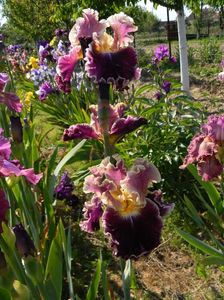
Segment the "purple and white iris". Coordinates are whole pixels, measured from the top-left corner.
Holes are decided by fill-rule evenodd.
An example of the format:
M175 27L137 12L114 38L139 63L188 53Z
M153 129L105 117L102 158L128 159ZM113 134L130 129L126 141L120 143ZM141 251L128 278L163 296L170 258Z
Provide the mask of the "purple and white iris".
M197 166L198 172L204 181L209 181L215 179L223 173L224 153L223 149L224 145L224 116L211 115L208 119L207 123L202 125L200 129L200 133L194 136L188 147L188 153L184 160L183 164L180 168L184 169L190 164L195 163Z
M173 204L164 204L161 199L162 195L158 190L148 195L148 186L154 182L158 182L161 178L158 169L152 164L143 159L137 159L128 171L124 165L124 162L117 155L111 158L107 157L97 166L90 168L91 175L87 176L84 183L84 193L93 193L92 199L84 204L84 220L80 224L82 229L90 233L99 228L101 219L104 232L109 239L114 254L125 259L132 258L136 258L142 255L150 252L159 245L160 241L161 232L163 225L163 217L173 208Z

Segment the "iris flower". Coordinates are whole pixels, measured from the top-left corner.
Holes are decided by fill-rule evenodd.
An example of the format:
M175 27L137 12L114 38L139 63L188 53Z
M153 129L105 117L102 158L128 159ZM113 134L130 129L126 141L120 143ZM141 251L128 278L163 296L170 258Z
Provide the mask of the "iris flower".
M19 161L10 159L11 151L11 146L9 141L3 135L3 130L4 129L0 128L0 176L6 176L4 177L13 176L25 176L28 181L33 184L36 185L42 177L42 174L35 174L33 168L26 169L22 166L20 165Z
M135 130L142 125L147 124L147 119L140 117L134 117L130 116L126 117L124 115L126 107L122 102L114 106L110 105L109 110L109 129L110 141L112 145L119 140L126 134L131 132ZM74 139L80 138L81 139L96 139L101 140L103 138L99 122L98 113L98 105L91 105L90 107L91 115L91 119L90 124L79 124L73 125L64 131L63 137L64 141L68 141Z
M159 190L148 195L148 186L154 182L158 182L161 178L158 169L152 164L143 159L137 159L134 163L130 170L127 170L123 161L116 155L111 158L108 157L103 160L100 165L90 168L91 175L87 176L84 183L84 193L93 193L93 197L91 201L85 203L84 210L84 221L80 222L81 229L90 233L99 228L101 218L105 235L109 238L110 244L112 246L114 254L125 259L132 258L136 258L151 251L159 245L163 222L162 217L166 215L172 208L173 204L164 204L162 201L162 194Z
M63 80L70 80L72 73L77 62L81 58L79 54L77 56L78 49L81 49L86 61L85 66L85 70L90 78L97 82L112 83L118 89L124 89L130 81L135 79L139 79L140 75L140 70L137 66L137 54L134 48L130 47L129 45L133 40L133 36L129 35L137 30L137 28L134 23L133 19L123 13L116 14L110 17L106 20L98 20L98 12L91 9L87 9L83 11L83 17L78 19L77 20L69 35L70 42L73 47L68 55L62 56L59 60L57 68L57 72L61 76ZM113 32L113 36L106 34L106 27L111 26Z
M5 88L9 80L9 78L7 74L5 73L0 73L0 103L4 104L12 111L17 112L21 112L22 110L22 105L18 96L13 93L5 91Z
M224 140L224 116L211 115L208 119L207 123L202 125L200 129L200 133L194 136L188 147L188 153L184 160L183 164L180 168L184 169L190 164L195 163L197 166L198 172L204 181L209 181L214 179L223 173L224 151L223 152Z
M126 87L131 80L140 79L140 70L137 66L137 54L134 48L130 47L129 44L133 41L133 37L129 33L135 32L137 28L134 24L134 20L121 12L110 17L107 20L113 31L113 37L105 33L99 38L94 40L86 51L86 55L85 60L86 60L85 69L90 78L97 82L111 83L118 89L122 89Z
M57 67L57 75L61 76L61 80L67 82L71 80L72 74L75 67L77 63L82 57L85 50L92 41L94 37L99 37L105 30L108 25L105 20L98 21L98 12L92 9L84 9L83 12L83 17L78 18L75 24L71 30L69 34L69 39L71 43L72 47L69 53L63 56L59 57Z

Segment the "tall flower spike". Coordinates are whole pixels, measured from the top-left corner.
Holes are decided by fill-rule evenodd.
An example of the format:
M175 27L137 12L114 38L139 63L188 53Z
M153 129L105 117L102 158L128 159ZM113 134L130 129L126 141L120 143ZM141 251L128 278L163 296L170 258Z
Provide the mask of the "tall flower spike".
M151 183L159 181L161 177L159 172L155 166L142 159L136 160L133 166L129 171L125 168L124 163L118 156L113 156L112 160L108 157L103 160L100 165L90 168L91 175L87 176L84 183L84 192L89 193L93 193L94 195L91 201L85 204L84 213L84 220L80 225L82 230L89 232L93 232L95 224L99 225L99 220L102 214L102 223L104 231L109 240L115 255L120 256L125 259L138 257L149 252L159 245L161 232L163 225L162 217L169 213L174 206L171 204L164 204L162 201L162 195L160 191L154 192L147 196L147 188Z

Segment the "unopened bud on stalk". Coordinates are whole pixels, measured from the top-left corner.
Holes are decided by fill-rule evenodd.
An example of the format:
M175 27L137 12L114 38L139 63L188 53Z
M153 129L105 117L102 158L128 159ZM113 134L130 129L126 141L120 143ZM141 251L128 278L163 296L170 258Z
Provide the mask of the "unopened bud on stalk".
M17 117L13 116L12 116L10 117L11 127L11 132L13 139L14 142L18 143L22 143L23 139L23 129L22 124L20 118L21 117L15 116Z
M30 256L28 255L34 256L36 250L33 242L25 229L22 224L17 224L13 229L13 231L16 237L16 247L21 257L25 257Z

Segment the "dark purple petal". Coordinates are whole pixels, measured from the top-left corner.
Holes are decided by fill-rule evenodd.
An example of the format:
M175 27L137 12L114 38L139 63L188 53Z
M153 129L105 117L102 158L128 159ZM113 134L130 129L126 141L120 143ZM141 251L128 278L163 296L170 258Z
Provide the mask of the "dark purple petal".
M63 135L63 140L66 141L72 140L75 139L98 139L99 137L94 128L88 124L76 124L78 125L74 125L70 126L67 130L66 128Z
M20 118L20 117L11 116L10 118L11 128L11 132L13 139L14 142L18 143L22 143L23 139L23 129L22 124Z
M164 81L162 85L162 89L167 93L169 93L171 88L171 82L167 81Z
M147 200L146 206L140 210L138 214L136 214L124 217L120 215L117 211L110 207L106 209L102 217L103 221L103 225L105 232L109 237L114 254L125 259L136 258L144 254L148 254L150 252L159 245L160 241L161 232L163 225L162 219L159 213L159 210L156 204L149 200Z
M85 220L79 223L82 230L88 232L88 233L92 233L100 228L99 221L103 213L102 204L102 203L98 197L93 197L91 201L85 202L83 210Z
M158 100L160 100L162 98L163 94L159 91L157 91L154 95L154 97Z
M145 118L139 117L141 118L129 116L125 119L126 118L121 118L119 119L115 122L114 123L110 130L110 138L115 139L122 137L122 136L131 132L135 130L141 126L147 124L147 120Z
M136 79L137 59L137 54L134 48L128 47L115 52L110 52L100 53L91 48L87 49L86 54L86 60L87 62L85 66L87 72L89 77L99 82L103 81L103 82L115 84L118 89L125 87L129 81Z
M16 239L16 247L21 257L26 257L30 255L34 256L36 250L33 242L25 229L22 224L17 224L13 229Z
M6 215L9 209L9 203L5 196L5 195L4 191L0 189L0 234L2 231L2 222L5 222L6 220Z
M72 181L68 175L68 172L64 172L62 176L61 177L60 181L56 187L54 191L54 196L59 200L69 199L72 195L72 191L74 190L74 185Z
M174 207L174 203L167 203L163 202L162 197L163 195L161 190L156 190L147 195L148 198L154 202L155 202L159 209L160 215L161 216L163 217L170 213L173 209Z

